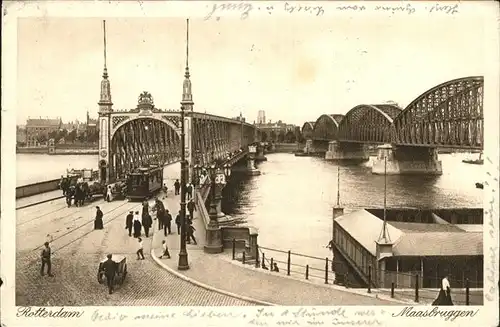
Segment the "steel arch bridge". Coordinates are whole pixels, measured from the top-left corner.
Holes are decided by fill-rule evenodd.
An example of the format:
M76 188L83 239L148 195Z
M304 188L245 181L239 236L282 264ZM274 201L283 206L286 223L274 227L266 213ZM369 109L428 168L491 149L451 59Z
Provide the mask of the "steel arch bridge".
M314 140L331 141L337 139L338 127L344 116L337 114L323 114L318 118L314 124L312 135Z
M395 105L386 104L368 105L363 104L352 108L345 116L340 123L338 129L338 141L361 143L390 143L392 139L392 126L394 118L403 110Z
M484 125L483 112L483 96L484 80L482 76L474 76L452 80L441 84L425 92L409 104L399 116L394 119L393 143L403 145L440 147L438 146L476 149L483 149L483 129Z
M433 147L453 147L471 149L482 149L484 138L483 98L484 94L484 78L480 76L471 76L452 80L438 85L423 93L409 104L404 110L395 105L388 104L366 105L359 105L351 109L341 120L336 127L328 117L341 115L321 115L315 123L306 122L301 129L305 139L320 140L330 139L345 142L374 144L389 143L397 145ZM337 133L336 139L331 137Z
M302 127L301 129L301 133L304 139L312 139L313 135L314 126L315 122L305 122Z
M146 164L152 164L165 165L180 161L181 147L180 139L181 129L181 121L180 110L163 110L155 107L151 93L143 92L139 97L137 108L129 110L113 110L100 115L99 125L101 138L99 156L99 168L104 170L101 176L106 177L106 182L110 183L123 178L133 169ZM196 164L205 165L217 159L226 159L229 153L234 153L257 141L261 134L254 126L242 121L209 114L187 111L185 119L186 158L191 169Z

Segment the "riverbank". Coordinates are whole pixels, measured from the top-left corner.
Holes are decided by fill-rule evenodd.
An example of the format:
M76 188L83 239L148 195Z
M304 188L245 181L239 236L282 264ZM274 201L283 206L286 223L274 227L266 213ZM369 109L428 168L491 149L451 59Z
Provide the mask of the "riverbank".
M96 148L55 148L53 152L50 151L48 147L24 147L22 148L16 148L16 154L38 154L61 155L89 155L98 154L98 149Z

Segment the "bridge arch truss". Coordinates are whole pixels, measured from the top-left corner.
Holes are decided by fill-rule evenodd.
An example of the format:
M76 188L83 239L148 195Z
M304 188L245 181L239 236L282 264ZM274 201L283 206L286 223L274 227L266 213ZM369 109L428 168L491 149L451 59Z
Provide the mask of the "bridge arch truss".
M390 143L392 140L392 129L393 119L403 110L395 105L386 104L370 105L363 104L352 108L345 116L340 123L338 129L338 140L346 142L367 143L377 144L378 143Z
M342 120L344 116L337 114L323 114L318 118L314 124L313 131L313 136L312 136L314 140L331 141L337 139L338 129L339 125Z
M456 147L478 149L483 147L483 130L484 126L483 111L483 96L484 80L482 76L473 76L453 80L443 83L425 92L409 104L394 120L394 140L395 144Z
M301 130L302 137L307 140L307 139L311 139L313 138L313 134L314 126L315 122L305 122L302 127Z

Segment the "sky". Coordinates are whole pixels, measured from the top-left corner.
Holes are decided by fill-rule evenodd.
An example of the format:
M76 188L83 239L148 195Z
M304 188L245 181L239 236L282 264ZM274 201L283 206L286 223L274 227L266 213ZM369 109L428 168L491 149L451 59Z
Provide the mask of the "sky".
M258 110L265 110L267 120L280 121L300 125L307 121L314 121L322 114L344 114L357 105L394 101L404 107L421 94L436 85L455 78L485 74L483 26L479 19L455 19L451 16L428 18L404 16L364 19L343 17L309 20L280 18L244 20L230 19L213 20L191 19L190 24L190 68L195 111L231 117L241 114L250 122L256 121ZM61 117L64 121L85 119L87 110L96 118L103 67L103 43L102 18L20 18L18 22L17 124L24 124L28 117ZM107 63L114 109L134 109L141 91L148 91L153 95L156 107L163 109L180 109L185 61L185 20L180 18L112 18L106 20L107 38Z

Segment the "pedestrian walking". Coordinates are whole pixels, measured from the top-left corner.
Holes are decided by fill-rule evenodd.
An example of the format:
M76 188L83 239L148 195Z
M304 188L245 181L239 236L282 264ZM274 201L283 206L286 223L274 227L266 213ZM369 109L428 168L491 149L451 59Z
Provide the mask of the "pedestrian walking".
M74 193L72 188L68 186L68 190L67 188L65 195L66 201L66 205L67 203L68 208L71 207L72 197L73 199L73 193Z
M141 232L142 226L139 217L139 213L140 212L136 211L133 219L134 237L135 238L137 238L141 236Z
M193 200L194 199L190 199L187 205L187 208L189 212L189 215L191 222L194 218L194 212L196 209L195 204Z
M442 280L441 283L441 288L438 294L438 296L432 303L432 305L440 306L441 305L445 306L453 305L453 303L451 297L451 289L447 273Z
M176 217L175 222L177 226L177 231L180 236L181 232L181 211L179 211L178 215Z
M165 208L162 201L157 198L155 200L155 205L158 222L158 230L160 230L164 228L165 220Z
M180 185L180 183L178 179L177 178L174 184L175 195L179 195Z
M165 240L163 240L162 243L163 253L160 257L160 259L162 259L164 255L165 256L169 259L171 258L169 251L168 246Z
M192 199L192 195L193 187L191 183L188 183L186 186L186 190L187 200Z
M111 202L112 200L112 189L111 185L108 185L107 187L106 200L107 202Z
M166 210L165 216L164 219L164 235L167 236L167 231L169 235L170 234L172 233L171 230L172 215L169 212L169 210Z
M130 211L128 215L126 217L126 224L125 229L128 229L128 233L130 237L132 234L133 222L134 214L133 216L133 211Z
M144 201L142 205L142 214L143 218L146 214L149 214L149 203L146 201Z
M195 246L196 244L197 246L197 242L194 236L194 231L196 230L192 224L188 224L187 229L187 243L190 244L190 239L192 239Z
M107 281L108 291L109 289L109 294L113 293L114 284L114 280L117 269L117 265L112 259L112 254L108 254L107 256L107 260L104 262L102 267Z
M143 260L145 259L143 251L143 242L141 238L139 236L138 241L138 249L136 253L137 255L137 260Z
M150 213L146 213L146 214L142 216L142 225L144 229L146 238L147 237L149 237L149 231L152 225L152 220L150 215L148 214Z
M41 275L44 276L44 269L46 265L47 267L47 273L49 277L53 277L53 275L51 271L51 249L49 245L49 241L44 243L44 248L41 253Z
M96 214L94 222L94 230L99 230L103 229L103 213L98 205L97 207L96 205Z

